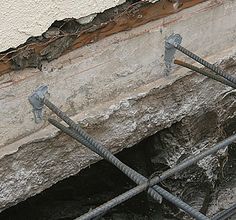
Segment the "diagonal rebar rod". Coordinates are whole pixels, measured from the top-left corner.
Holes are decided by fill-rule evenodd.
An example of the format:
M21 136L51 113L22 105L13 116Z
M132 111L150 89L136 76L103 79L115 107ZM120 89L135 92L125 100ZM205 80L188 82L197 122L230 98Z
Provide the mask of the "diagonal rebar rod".
M236 84L235 84L228 80L218 75L216 75L205 70L203 70L195 66L179 60L174 60L175 65L176 64L184 67L199 73L215 80L233 88L236 89Z
M61 118L72 128L77 131L78 134L92 145L92 150L94 150L100 154L98 155L104 154L103 157L105 156L105 159L107 159L119 168L121 171L126 172L125 174L129 176L137 179L135 180L141 182L137 184L145 183L148 180L135 171L125 165L111 154L111 152L91 137L72 120L63 112L57 107L47 99L46 100L45 96L47 92L47 86L40 86L29 98L30 103L38 110L38 109L42 111L43 106L44 104ZM157 193L158 189L162 194L164 194L166 199L170 201L193 216L197 216L197 219L201 220L205 220L207 218L206 217L188 205L171 194L162 189L161 187L157 186L153 186L154 188L155 189L149 188L148 189L149 194L153 193L154 191L154 196L158 195L159 197L161 196ZM142 180L137 180L138 176L140 179L140 175L141 176ZM41 115L43 114L40 111ZM152 189L151 193L150 192Z
M222 70L214 65L210 63L193 53L180 45L181 41L178 41L174 39L179 39L180 35L178 34L173 34L169 36L169 37L166 41L165 45L168 55L168 51L172 51L173 49L174 48L180 51L194 60L221 76L233 83L236 84L236 78L226 73Z
M156 185L152 187L161 195L167 200L186 212L190 215L196 217L196 219L206 220L207 218L201 213L181 200L170 193L159 186ZM75 131L71 128L66 127L60 123L53 119L50 119L49 117L48 121L56 127L64 132L81 143L89 148L95 152L99 155L105 158L106 158L106 155L105 155L85 139ZM116 167L117 165L117 164L112 162ZM113 160L115 157L116 156L113 156ZM115 159L115 161L117 160L119 159ZM119 168L122 169L122 168L123 167Z
M89 220L101 214L106 212L112 208L142 192L147 189L147 187L151 186L160 182L164 180L174 174L183 170L192 165L196 163L207 156L214 154L219 150L224 148L236 141L236 134L235 134L220 142L211 148L204 151L196 155L192 156L181 163L170 169L166 171L161 175L153 178L147 183L142 184L137 186L113 199L94 209L90 211L84 215L80 217L75 219L76 220Z
M94 147L90 150L93 150L100 155L118 168L131 179L137 184L139 184L143 183L147 181L147 178L146 178L131 168L126 165L117 158L104 146L100 143L94 139L88 134L77 124L72 120L63 112L57 107L47 99L45 97L44 102L44 104L58 116L64 121L72 128L84 139ZM153 188L149 188L148 191L149 195L153 197L154 199L160 203L161 203L162 199L162 198ZM91 146L87 145L85 146L89 147Z

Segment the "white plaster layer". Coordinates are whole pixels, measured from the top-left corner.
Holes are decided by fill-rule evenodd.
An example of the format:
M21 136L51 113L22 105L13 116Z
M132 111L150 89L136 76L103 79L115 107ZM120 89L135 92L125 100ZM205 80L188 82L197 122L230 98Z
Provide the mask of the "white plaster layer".
M3 51L7 49L12 47L16 47L20 44L24 43L29 37L34 36L38 36L45 32L55 20L61 20L67 18L79 18L87 16L91 14L102 12L107 9L121 4L126 0L65 0L60 0L56 1L52 0L13 0L9 1L1 1L0 26L0 51Z

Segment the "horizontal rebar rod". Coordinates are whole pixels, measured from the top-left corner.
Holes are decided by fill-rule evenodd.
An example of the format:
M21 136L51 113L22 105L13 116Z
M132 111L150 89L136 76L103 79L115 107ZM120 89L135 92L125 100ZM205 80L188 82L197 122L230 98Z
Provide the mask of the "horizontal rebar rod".
M196 163L207 156L211 155L215 153L219 150L231 144L236 141L236 134L235 134L220 142L211 148L204 151L196 155L192 156L181 163L170 169L166 171L161 175L153 178L147 183L142 184L137 186L113 199L94 209L90 211L84 215L78 218L75 219L78 220L88 220L93 218L101 214L106 212L112 208L140 193L147 189L147 187L151 186L160 182L164 180L174 174L183 170L192 165Z
M160 187L156 185L157 186L153 186L154 189L167 200L186 212L197 219L208 219L203 214L196 210L192 207L187 204L167 191ZM90 149L94 151L99 155L104 158L104 154L95 148L85 139L75 131L72 129L65 126L53 119L50 119L49 117L48 121L56 127L64 132L81 143L86 146ZM115 166L117 165L115 164L114 164Z
M236 214L236 204L234 204L234 205L227 209L215 215L212 219L213 220L226 220L231 217L235 214Z
M236 84L236 78L226 73L222 70L214 65L201 58L195 54L180 45L181 44L176 43L171 44L177 49L186 55L198 62L204 66L228 80L235 84Z
M216 75L205 70L203 70L195 66L179 60L174 60L175 65L176 64L184 67L199 73L215 80L233 88L236 89L236 84L235 84L228 80L223 77L219 76L221 75Z

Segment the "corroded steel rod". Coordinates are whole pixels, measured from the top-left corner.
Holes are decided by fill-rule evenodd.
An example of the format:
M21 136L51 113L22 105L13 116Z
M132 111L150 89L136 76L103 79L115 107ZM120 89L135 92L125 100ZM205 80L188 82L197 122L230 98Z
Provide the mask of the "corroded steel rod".
M170 68L171 66L172 59L174 58L175 50L176 49L180 51L189 57L206 67L214 72L219 75L231 82L235 84L236 84L236 78L223 71L223 70L208 62L192 52L180 45L182 41L182 37L178 34L172 34L166 39L165 44L165 60L164 58L167 67Z
M199 73L215 80L222 83L235 89L236 89L236 84L218 75L216 75L205 70L203 70L197 67L182 61L178 60L174 60L174 63L178 65L182 66Z

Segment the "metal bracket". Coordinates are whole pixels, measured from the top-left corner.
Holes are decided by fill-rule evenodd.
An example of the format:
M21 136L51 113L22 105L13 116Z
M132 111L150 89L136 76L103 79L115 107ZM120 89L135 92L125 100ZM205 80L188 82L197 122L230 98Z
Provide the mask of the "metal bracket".
M42 121L43 117L43 113L44 99L46 95L47 93L48 95L48 86L44 85L43 85L39 87L28 97L28 99L30 103L33 107L33 111L34 115L35 123L40 123Z
M173 34L171 35L166 39L165 44L165 52L164 59L166 67L168 71L168 73L171 69L171 65L173 61L176 50L176 48L175 47L180 44L181 44L182 40L182 39L181 35L177 34Z

